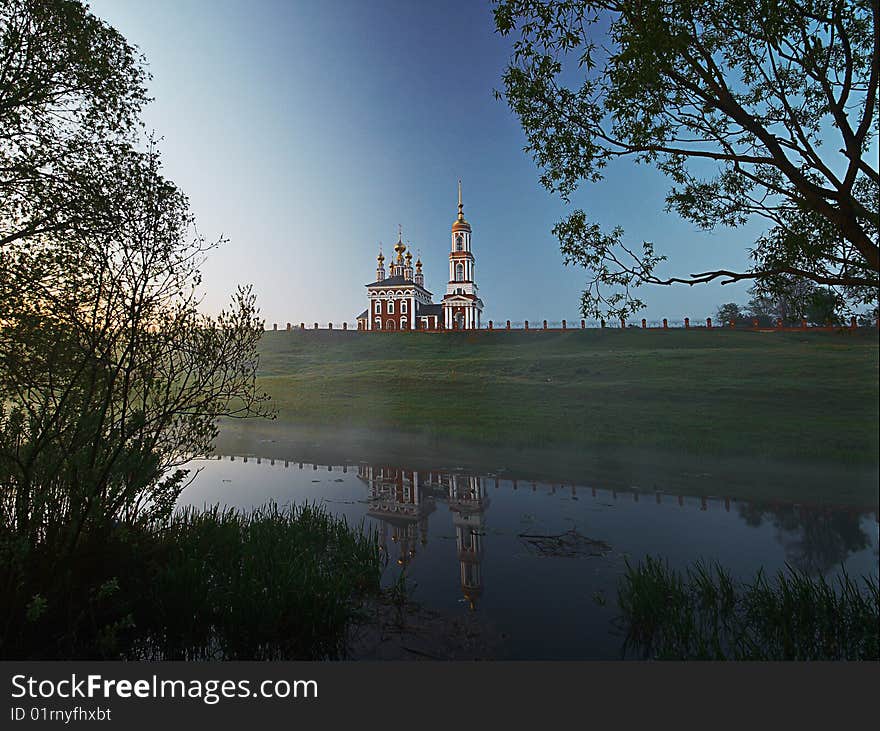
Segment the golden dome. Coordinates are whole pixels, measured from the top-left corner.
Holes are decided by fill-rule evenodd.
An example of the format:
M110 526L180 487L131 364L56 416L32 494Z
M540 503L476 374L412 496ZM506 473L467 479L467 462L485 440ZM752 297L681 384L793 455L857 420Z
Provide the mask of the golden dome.
M402 226L398 226L398 240L393 250L398 254L399 259L406 250L406 246L402 241Z
M405 256L406 260L411 262L412 256L411 252L407 252Z

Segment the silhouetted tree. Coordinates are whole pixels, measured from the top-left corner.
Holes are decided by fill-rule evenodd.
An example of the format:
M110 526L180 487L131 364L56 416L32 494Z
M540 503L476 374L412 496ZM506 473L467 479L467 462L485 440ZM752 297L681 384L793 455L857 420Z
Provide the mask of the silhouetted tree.
M673 181L666 207L703 228L739 226L756 215L771 225L751 249L753 265L744 271L725 268L683 276L663 277L657 271L664 259L649 241L638 247L626 243L621 227L606 231L579 209L555 227L566 263L582 265L592 273L581 302L584 315L628 314L644 306L632 290L643 284L667 285L766 279L786 275L841 289L851 302L876 302L880 261L878 246L878 174L875 142L878 132L878 58L880 54L880 13L877 2L833 0L782 0L775 2L704 0L594 2L590 0L495 0L495 28L503 35L516 34L512 60L503 76L504 98L520 119L535 161L543 168L541 183L567 200L581 181L598 182L607 163L626 157L655 166Z
M805 314L807 321L815 325L824 325L828 323L838 323L841 319L840 311L842 304L841 297L832 290L825 288L816 288L808 302Z
M84 532L104 529L121 521L153 521L168 515L182 486L181 464L211 448L218 417L264 413L263 398L256 390L257 344L263 328L249 290L238 291L229 310L211 318L198 312L199 266L214 245L197 234L187 198L162 173L156 147L135 148L139 109L145 98L143 64L123 38L75 1L11 0L0 5L0 529L20 542L12 553L19 558L38 544L50 545L59 560L76 546Z

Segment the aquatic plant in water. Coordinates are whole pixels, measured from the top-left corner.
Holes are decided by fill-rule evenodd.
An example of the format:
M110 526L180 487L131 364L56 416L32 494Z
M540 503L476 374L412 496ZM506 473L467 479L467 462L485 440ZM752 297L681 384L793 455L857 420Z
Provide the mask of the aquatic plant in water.
M835 583L788 566L771 579L761 570L752 582L736 582L721 565L698 562L681 573L672 569L660 558L647 557L643 563L627 566L618 589L618 603L626 636L623 653L652 659L751 660L880 660L878 637L878 581L876 576L853 580L844 571Z

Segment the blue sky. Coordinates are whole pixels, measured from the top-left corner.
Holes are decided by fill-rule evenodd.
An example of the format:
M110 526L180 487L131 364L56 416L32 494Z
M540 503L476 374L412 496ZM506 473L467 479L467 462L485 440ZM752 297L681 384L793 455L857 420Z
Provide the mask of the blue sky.
M450 227L456 212L456 181L463 180L465 213L472 226L477 281L485 306L484 319L576 319L584 271L564 265L551 229L568 208L538 184L539 170L523 149L526 141L516 118L493 96L509 56L510 41L495 35L489 0L418 2L399 0L101 0L90 3L94 13L111 23L146 55L153 78L146 125L160 134L166 173L189 195L202 235L230 238L204 265L205 310L213 312L223 306L238 283L253 283L266 323L349 321L366 306L364 284L372 280L379 241L390 251L400 223L413 248L421 251L427 286L438 298L445 290ZM653 241L658 251L669 255L668 272L682 274L718 266L743 266L756 229L705 233L663 210L667 181L652 169L623 160L610 168L604 182L584 186L573 196L570 208L582 208L606 226L623 225L629 242ZM643 288L647 319L705 318L722 302L747 300L745 284L688 288Z

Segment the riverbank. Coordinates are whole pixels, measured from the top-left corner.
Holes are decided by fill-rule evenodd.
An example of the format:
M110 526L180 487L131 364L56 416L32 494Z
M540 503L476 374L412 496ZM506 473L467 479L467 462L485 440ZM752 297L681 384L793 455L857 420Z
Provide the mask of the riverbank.
M400 333L367 334L341 331L269 332L261 343L260 386L271 395L278 415L274 422L224 422L217 451L328 463L370 461L419 469L461 467L486 473L502 470L528 478L641 487L686 493L868 505L877 504L878 426L878 340L876 331L783 333L689 330L652 331L607 329L569 332Z
M870 464L878 461L878 340L876 332L778 333L680 330L652 331L609 330L561 333L523 333L371 334L320 331L266 333L261 344L260 384L272 396L279 423L314 426L359 427L423 434L444 441L518 448L558 446L588 448L619 446L733 456L821 459Z

